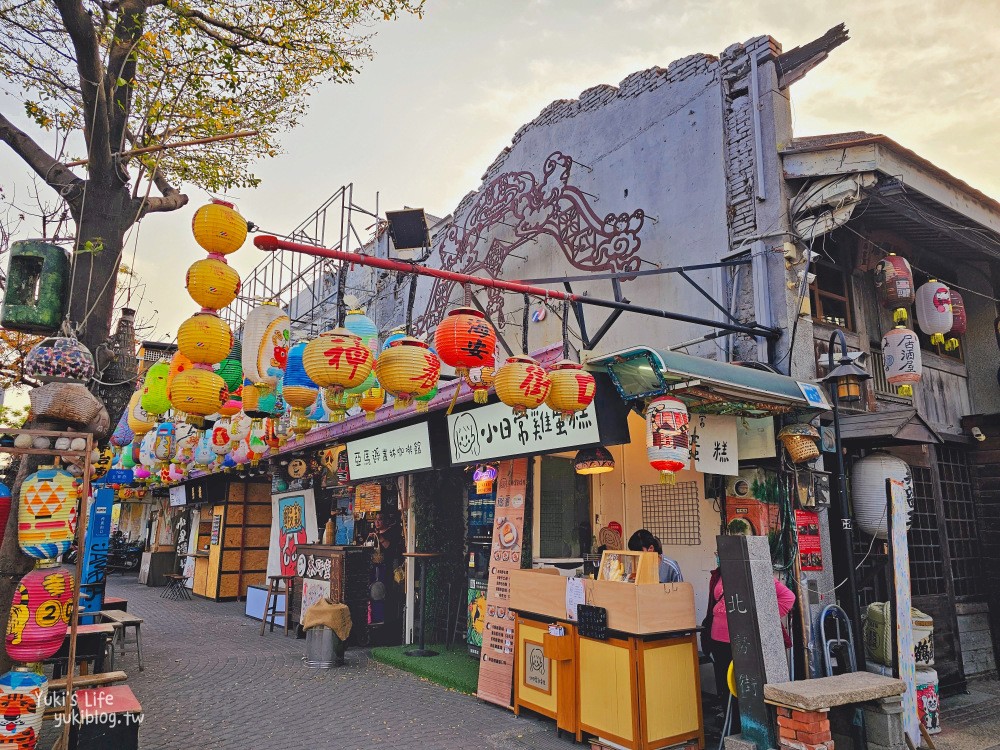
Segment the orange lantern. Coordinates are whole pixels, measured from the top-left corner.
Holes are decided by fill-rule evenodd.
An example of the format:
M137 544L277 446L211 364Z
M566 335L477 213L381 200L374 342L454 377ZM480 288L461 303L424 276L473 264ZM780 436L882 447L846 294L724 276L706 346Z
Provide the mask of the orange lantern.
M451 311L437 327L434 337L434 346L442 362L455 368L457 375L464 376L471 368L492 367L495 362L496 333L484 314L473 308L462 307Z
M228 393L223 379L217 374L208 369L193 367L178 374L173 380L169 393L170 400L176 410L188 415L188 421L197 426L203 424L204 417L216 413L227 399Z
M213 312L201 312L192 316L182 323L178 329L177 338L179 352L188 358L192 363L207 364L216 364L225 359L233 344L233 334L227 323Z
M322 334L307 344L302 354L303 366L307 375L316 385L325 389L327 404L331 412L331 420L336 422L344 420L346 408L345 391L361 384L369 377L374 365L374 357L371 350L360 337L343 328L337 328Z
M166 386L169 391L171 385L176 375L192 367L193 364L189 358L179 351L172 356L170 363L170 367L166 381Z
M545 404L565 418L571 417L575 413L585 410L593 400L596 392L596 382L594 376L583 369L582 365L568 360L562 360L549 368L549 373L551 380L551 388Z
M412 337L402 337L394 342L380 354L375 364L375 370L378 381L384 390L395 397L395 408L399 409L410 406L416 397L425 396L437 388L440 372L441 362L427 344Z
M383 406L385 402L385 391L380 387L377 386L364 392L361 396L359 404L361 409L365 412L365 417L366 421L375 421L377 410Z
M241 282L238 272L228 265L224 259L219 257L209 257L195 262L188 269L185 282L188 292L195 302L204 309L217 310L228 306L237 296L241 287Z
M511 356L496 373L494 383L496 392L501 401L511 407L515 414L523 414L529 409L535 409L545 401L551 389L551 379L548 372L534 359L526 355Z

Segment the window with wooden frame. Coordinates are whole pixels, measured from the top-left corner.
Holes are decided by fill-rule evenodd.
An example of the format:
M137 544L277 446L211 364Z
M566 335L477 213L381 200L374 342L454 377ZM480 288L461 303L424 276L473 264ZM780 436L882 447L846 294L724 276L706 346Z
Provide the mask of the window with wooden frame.
M848 273L841 266L819 261L812 266L811 270L816 276L815 281L810 286L810 297L812 316L814 320L848 330L855 331Z

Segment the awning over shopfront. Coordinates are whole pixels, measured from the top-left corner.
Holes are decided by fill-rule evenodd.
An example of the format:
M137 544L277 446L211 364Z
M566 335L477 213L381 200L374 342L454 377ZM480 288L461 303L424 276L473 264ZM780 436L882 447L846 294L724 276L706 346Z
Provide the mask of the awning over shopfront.
M856 444L868 446L880 446L898 444L923 444L928 443L939 444L944 441L917 412L915 408L841 416L840 422L842 439Z
M669 392L683 400L692 412L757 417L801 411L829 408L823 388L815 383L798 381L791 377L755 367L725 363L675 352L642 347L632 348L592 359L587 362L589 369L606 369L623 398L627 400L642 399Z

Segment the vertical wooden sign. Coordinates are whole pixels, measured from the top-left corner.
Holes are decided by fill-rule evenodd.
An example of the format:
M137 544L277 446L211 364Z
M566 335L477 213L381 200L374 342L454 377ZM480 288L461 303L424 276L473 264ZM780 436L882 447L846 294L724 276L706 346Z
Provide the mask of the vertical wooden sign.
M497 474L497 490L486 603L486 614L480 658L480 670L477 694L479 698L506 707L511 706L513 683L514 653L514 615L509 609L509 572L521 568L525 500L527 481L527 458L500 462Z
M907 534L907 529L912 508L905 484L895 479L887 479L887 497L890 513L890 554L893 573L892 606L896 628L896 658L898 669L896 676L906 684L906 691L902 697L904 730L916 748L920 745L919 719L916 698L916 666L913 639L913 625L911 611L911 586Z

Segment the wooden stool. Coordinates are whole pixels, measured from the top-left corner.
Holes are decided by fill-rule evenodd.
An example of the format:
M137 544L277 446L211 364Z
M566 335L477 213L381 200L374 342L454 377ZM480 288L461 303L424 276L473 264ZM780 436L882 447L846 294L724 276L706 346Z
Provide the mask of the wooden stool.
M135 645L138 664L140 672L144 670L141 654L141 634L140 629L143 619L135 615L119 610L103 610L100 614L103 621L117 624L121 626L120 630L116 630L115 637L112 643L112 654L117 644L121 656L125 655L125 645ZM130 626L134 629L135 637L133 641L127 641L127 630Z
M269 584L262 621L260 636L264 635L266 627L270 621L270 632L273 632L277 613L278 598L279 594L285 593L284 620L284 635L288 634L291 601L294 591L294 576L275 575L277 576L268 576ZM283 583L284 589L280 588Z
M186 586L187 576L180 574L167 574L163 577L167 580L167 585L163 593L161 594L161 598L176 599L184 599L191 600L191 595Z

